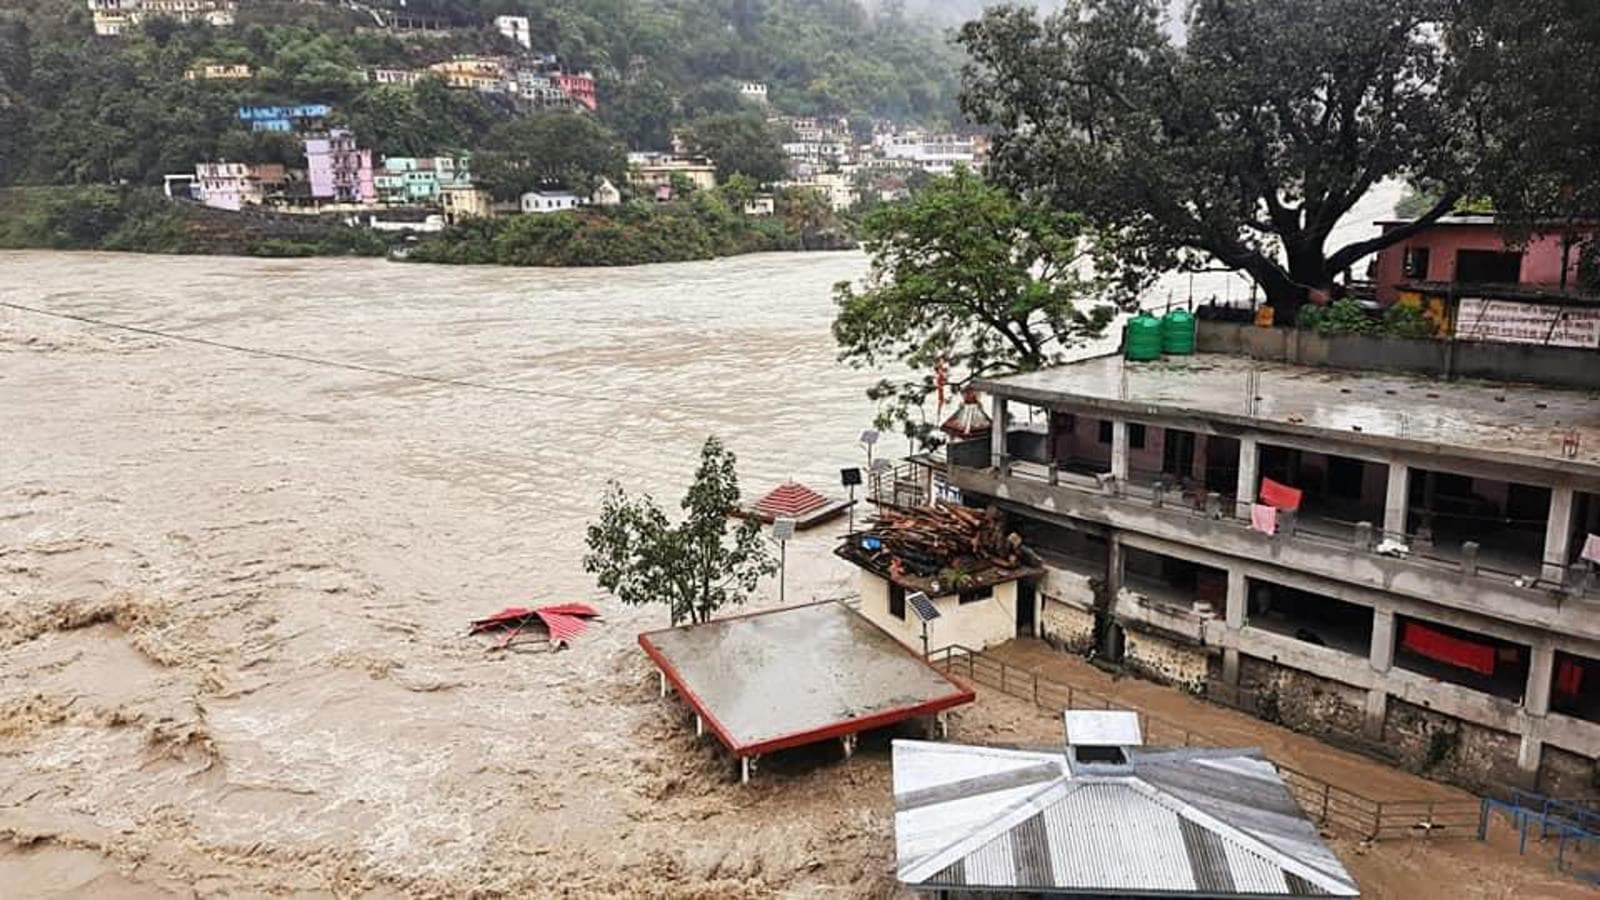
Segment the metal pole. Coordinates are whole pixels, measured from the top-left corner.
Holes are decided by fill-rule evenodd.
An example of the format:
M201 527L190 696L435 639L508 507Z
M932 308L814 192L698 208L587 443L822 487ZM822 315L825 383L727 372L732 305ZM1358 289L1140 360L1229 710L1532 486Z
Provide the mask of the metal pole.
M848 524L847 535L854 535L853 521L855 494L855 486L851 485L849 489Z
M786 541L780 541L780 606L785 602L786 574Z

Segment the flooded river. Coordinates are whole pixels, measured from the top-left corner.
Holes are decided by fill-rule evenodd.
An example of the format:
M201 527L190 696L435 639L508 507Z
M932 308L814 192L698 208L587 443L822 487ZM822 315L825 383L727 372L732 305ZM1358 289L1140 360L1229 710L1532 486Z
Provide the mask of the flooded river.
M842 467L865 462L856 438L873 414L863 392L874 376L838 365L829 333L831 285L865 270L859 254L776 255L632 270L550 271L402 266L376 261L283 261L25 253L0 255L0 299L255 348L515 389L477 390L329 368L0 310L0 832L34 850L0 849L0 884L47 877L135 893L212 877L217 890L398 888L437 891L565 883L600 892L652 877L757 892L788 883L831 850L824 823L776 823L756 834L725 799L703 808L680 795L722 791L720 761L708 751L683 772L681 726L659 704L633 641L641 629L665 624L662 610L619 608L580 570L584 531L608 479L675 504L710 433L736 450L747 495L792 477L828 490ZM492 655L461 633L469 618L524 601L595 600L607 619L567 653ZM789 546L788 601L850 593L854 573L829 555L830 535L814 531Z
M863 392L878 376L839 365L829 331L832 284L866 271L860 254L773 255L625 270L560 271L433 267L344 260L279 261L40 253L0 253L0 300L260 350L490 386L488 391L201 345L0 309L0 896L100 897L282 893L463 895L880 896L893 891L887 766L881 754L736 786L731 762L694 738L676 707L661 702L634 637L666 622L662 610L620 608L581 571L583 532L609 479L675 504L708 434L736 451L747 496L791 478L834 490L840 468L866 462L856 438L874 413ZM513 603L595 601L606 618L568 652L492 654L462 632L470 619ZM830 555L835 527L804 535L788 549L788 601L852 594L855 573Z

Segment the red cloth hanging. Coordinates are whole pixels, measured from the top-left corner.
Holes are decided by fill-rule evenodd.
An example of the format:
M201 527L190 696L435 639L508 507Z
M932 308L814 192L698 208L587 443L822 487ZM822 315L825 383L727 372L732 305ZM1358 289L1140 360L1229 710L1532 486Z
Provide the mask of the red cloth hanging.
M1583 666L1569 660L1562 660L1558 668L1556 686L1558 693L1566 695L1576 695L1580 693L1584 671Z
M1282 510L1297 511L1300 507L1302 499L1302 491L1276 482L1269 478L1262 478L1259 494L1261 502Z
M1493 675L1495 670L1495 652L1492 646L1456 638L1426 626L1411 622L1406 622L1402 645L1409 650L1434 660L1474 671L1484 675Z

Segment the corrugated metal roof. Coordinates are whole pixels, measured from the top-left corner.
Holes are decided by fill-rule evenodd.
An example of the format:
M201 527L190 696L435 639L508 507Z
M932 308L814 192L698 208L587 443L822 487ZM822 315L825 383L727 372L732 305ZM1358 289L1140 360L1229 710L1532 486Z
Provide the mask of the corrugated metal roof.
M1014 751L898 740L893 749L899 877L904 883L930 889L969 887L1064 893L1134 892L1180 896L1357 896L1355 883L1301 815L1273 769L1253 751L1136 751L1130 775L1072 774L1061 752Z

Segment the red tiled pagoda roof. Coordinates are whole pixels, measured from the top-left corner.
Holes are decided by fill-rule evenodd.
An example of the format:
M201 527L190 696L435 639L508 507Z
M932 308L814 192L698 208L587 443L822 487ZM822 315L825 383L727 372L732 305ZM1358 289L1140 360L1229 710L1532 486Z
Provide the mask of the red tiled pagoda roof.
M827 498L802 484L795 482L788 482L773 490L756 502L754 508L757 513L765 517L774 517L797 518L823 507L829 503Z

